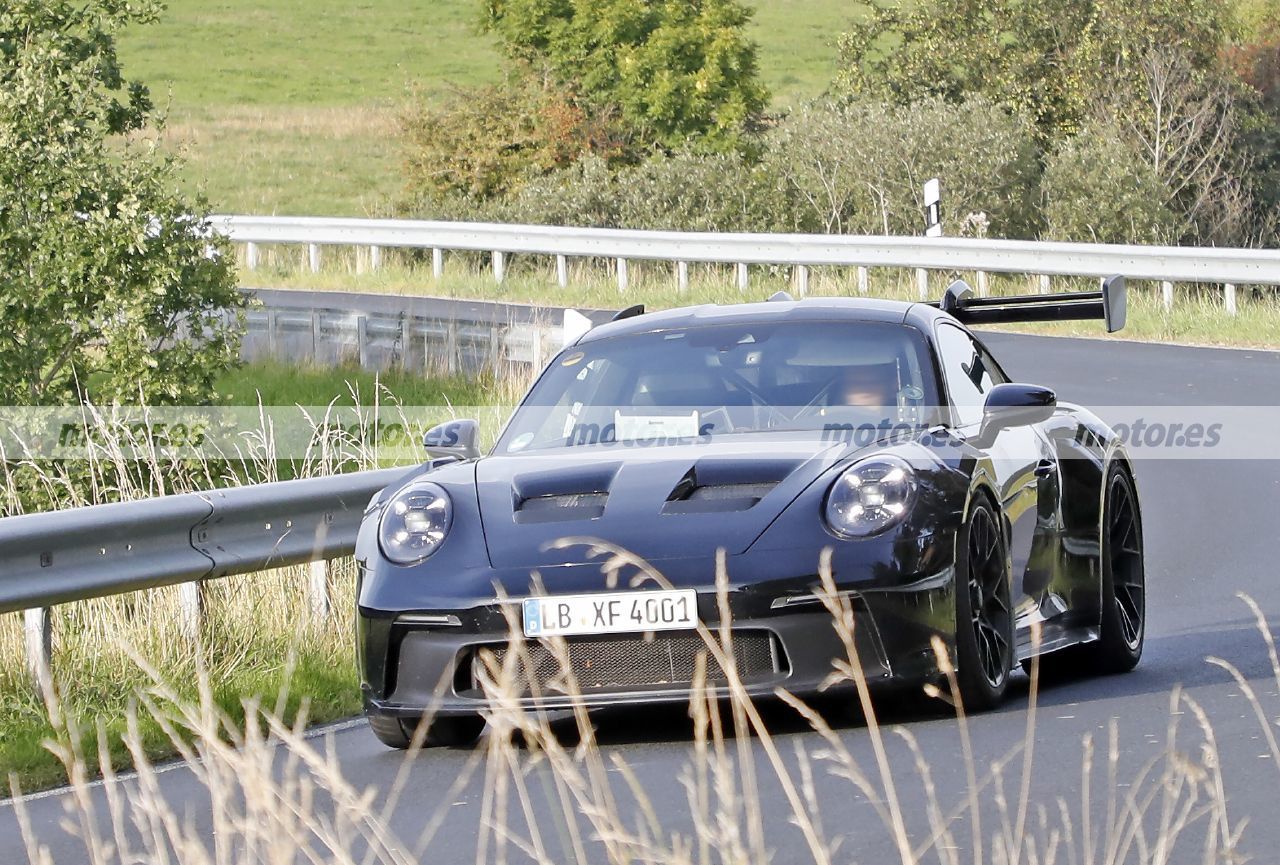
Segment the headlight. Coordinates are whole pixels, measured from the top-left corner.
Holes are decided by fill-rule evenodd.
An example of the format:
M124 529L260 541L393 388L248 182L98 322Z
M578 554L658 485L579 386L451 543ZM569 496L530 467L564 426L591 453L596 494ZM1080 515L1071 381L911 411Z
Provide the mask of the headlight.
M890 528L904 517L912 505L916 487L914 471L906 461L895 456L872 456L856 463L842 473L832 486L826 499L825 516L828 525L835 534L847 538L859 538L871 536Z
M433 482L413 482L399 491L382 511L379 528L379 540L383 554L392 562L404 565L417 563L432 555L442 544L451 526L452 514L451 500L443 488Z

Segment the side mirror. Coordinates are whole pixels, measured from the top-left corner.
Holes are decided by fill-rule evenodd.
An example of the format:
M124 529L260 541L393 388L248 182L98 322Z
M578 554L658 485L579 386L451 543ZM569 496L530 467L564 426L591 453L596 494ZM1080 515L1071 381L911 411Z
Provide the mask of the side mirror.
M478 458L480 454L479 443L479 429L477 421L469 419L447 421L428 430L424 436L423 443L425 450L433 457L453 457L464 460Z
M988 394L985 401L982 428L983 437L1002 429L1028 425L1043 422L1052 416L1056 407L1056 396L1053 390L1041 386L1018 383L997 384Z

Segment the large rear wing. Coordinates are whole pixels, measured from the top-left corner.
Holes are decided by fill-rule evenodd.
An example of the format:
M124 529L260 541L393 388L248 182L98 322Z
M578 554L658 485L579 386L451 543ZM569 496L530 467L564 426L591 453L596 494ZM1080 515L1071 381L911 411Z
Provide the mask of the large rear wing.
M1094 291L979 298L975 296L969 286L960 279L952 283L937 306L965 324L993 324L1101 319L1105 321L1108 334L1124 328L1126 317L1126 290L1124 277L1117 275L1104 279L1100 291Z

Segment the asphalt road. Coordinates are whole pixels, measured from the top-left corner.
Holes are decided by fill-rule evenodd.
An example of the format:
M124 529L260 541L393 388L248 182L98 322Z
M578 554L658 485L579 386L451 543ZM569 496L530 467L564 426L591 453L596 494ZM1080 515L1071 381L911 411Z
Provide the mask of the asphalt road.
M1238 848L1256 861L1275 862L1280 845L1280 767L1272 760L1262 728L1237 684L1205 658L1213 655L1235 663L1262 698L1269 718L1280 716L1280 693L1251 614L1235 593L1248 592L1280 624L1280 577L1275 567L1280 460L1143 461L1136 467L1146 529L1149 626L1142 666L1129 675L1056 684L1040 693L1029 801L1044 807L1054 823L1061 799L1073 816L1076 849L1058 848L1059 862L1103 862L1101 840L1093 857L1079 846L1086 812L1092 836L1106 838L1107 796L1115 789L1123 802L1142 767L1165 750L1173 688L1195 700L1213 724L1231 823L1247 818ZM1062 399L1097 405L1280 405L1280 353L1199 349L1126 343L992 335L988 342L1015 378L1054 386ZM412 844L432 813L446 814L422 862L474 862L483 798L477 781L449 789L475 755L465 751L430 751L419 755L405 772L405 789L390 822L395 836ZM690 806L680 779L692 756L690 725L681 712L619 712L599 717L598 730L607 757L622 757L649 795L664 832L691 830ZM890 837L867 800L818 763L812 785L824 811L824 834L844 838L833 860L877 863L898 860ZM964 800L966 787L957 722L914 702L888 713L913 736L932 768L936 794L945 812ZM329 733L336 761L351 784L383 795L403 765L401 756L380 746L362 723ZM752 745L763 806L760 821L775 863L813 861L759 741ZM1026 680L1020 676L1004 709L971 719L973 746L983 768L1024 738L1028 722ZM908 830L917 843L927 835L929 798L918 780L905 738L891 735L888 746ZM36 832L58 862L85 862L83 845L60 828L65 798L51 794L25 803ZM531 804L553 861L571 861L555 817L560 812L542 769L529 770ZM158 777L169 801L184 802L194 827L212 833L207 794L188 769L175 769ZM769 712L783 759L794 768L797 748L814 755L824 743L782 710ZM866 770L875 771L871 737L864 723L835 714L838 739ZM12 804L0 804L0 863L27 862ZM1204 835L1218 825L1200 817L1166 861L1201 862ZM1185 702L1173 717L1180 727L1179 747L1194 759L1203 754L1194 713ZM1083 739L1092 736L1096 746L1090 802L1082 803ZM999 830L995 790L983 789L984 836ZM1022 763L1013 761L1005 775L1005 796L1016 803ZM967 820L955 825L962 861L972 861ZM609 774L623 810L633 807L620 770ZM1112 721L1117 742L1114 770L1106 764ZM1033 829L1041 818L1034 806L1027 817ZM751 821L744 817L738 830L748 839ZM588 857L599 862L604 853L592 845ZM521 853L508 847L509 861L523 861Z

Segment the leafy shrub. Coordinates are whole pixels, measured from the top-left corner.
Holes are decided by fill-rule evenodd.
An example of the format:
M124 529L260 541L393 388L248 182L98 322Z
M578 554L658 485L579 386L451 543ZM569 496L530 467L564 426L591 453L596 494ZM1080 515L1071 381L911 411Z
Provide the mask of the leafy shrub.
M815 105L793 113L764 139L764 157L757 161L737 153L718 154L683 151L670 156L656 155L635 166L614 167L594 156L526 183L516 194L484 204L456 198L435 203L423 213L435 217L550 224L704 231L804 231L822 233L916 234L922 230L922 184L932 176L942 178L949 225L955 227L968 212L985 211L994 234L1029 237L1036 229L1037 152L1028 126L981 99L955 107L937 99L906 107L872 103Z
M969 212L986 212L992 234L1024 238L1035 233L1037 220L1035 194L1039 172L1038 153L1030 126L980 96L955 105L933 96L904 107L882 102L818 103L795 112L771 134L765 160L768 171L784 180L795 207L795 221L802 230L819 232L865 234L919 234L923 229L923 183L938 176L943 186L944 221L951 232Z
M530 180L520 191L504 200L480 204L457 198L435 202L419 212L436 218L463 219L557 225L700 231L792 231L791 203L780 180L765 167L738 154L698 154L685 151L672 156L656 155L638 165L612 169L603 158L587 156L567 168Z
M1178 217L1166 204L1171 192L1150 167L1113 129L1083 131L1047 159L1043 184L1045 198L1046 238L1056 240L1113 243L1170 243L1178 233Z
M606 161L596 156L587 156L577 162L557 172L531 180L515 197L486 209L485 216L496 221L556 225L570 225L600 227L617 227L620 223L619 183Z
M410 109L401 122L406 144L405 178L409 194L416 199L459 195L483 202L518 190L527 179L570 165L584 153L596 153L610 159L623 151L623 143L615 122L605 113L591 114L569 91L547 86L526 69L511 73L501 84L460 90L442 106L423 102Z
M621 224L634 228L721 232L728 231L766 232L795 230L791 203L781 179L767 167L736 154L696 154L685 152L666 158L654 158L624 172L618 182L620 194L619 213Z

